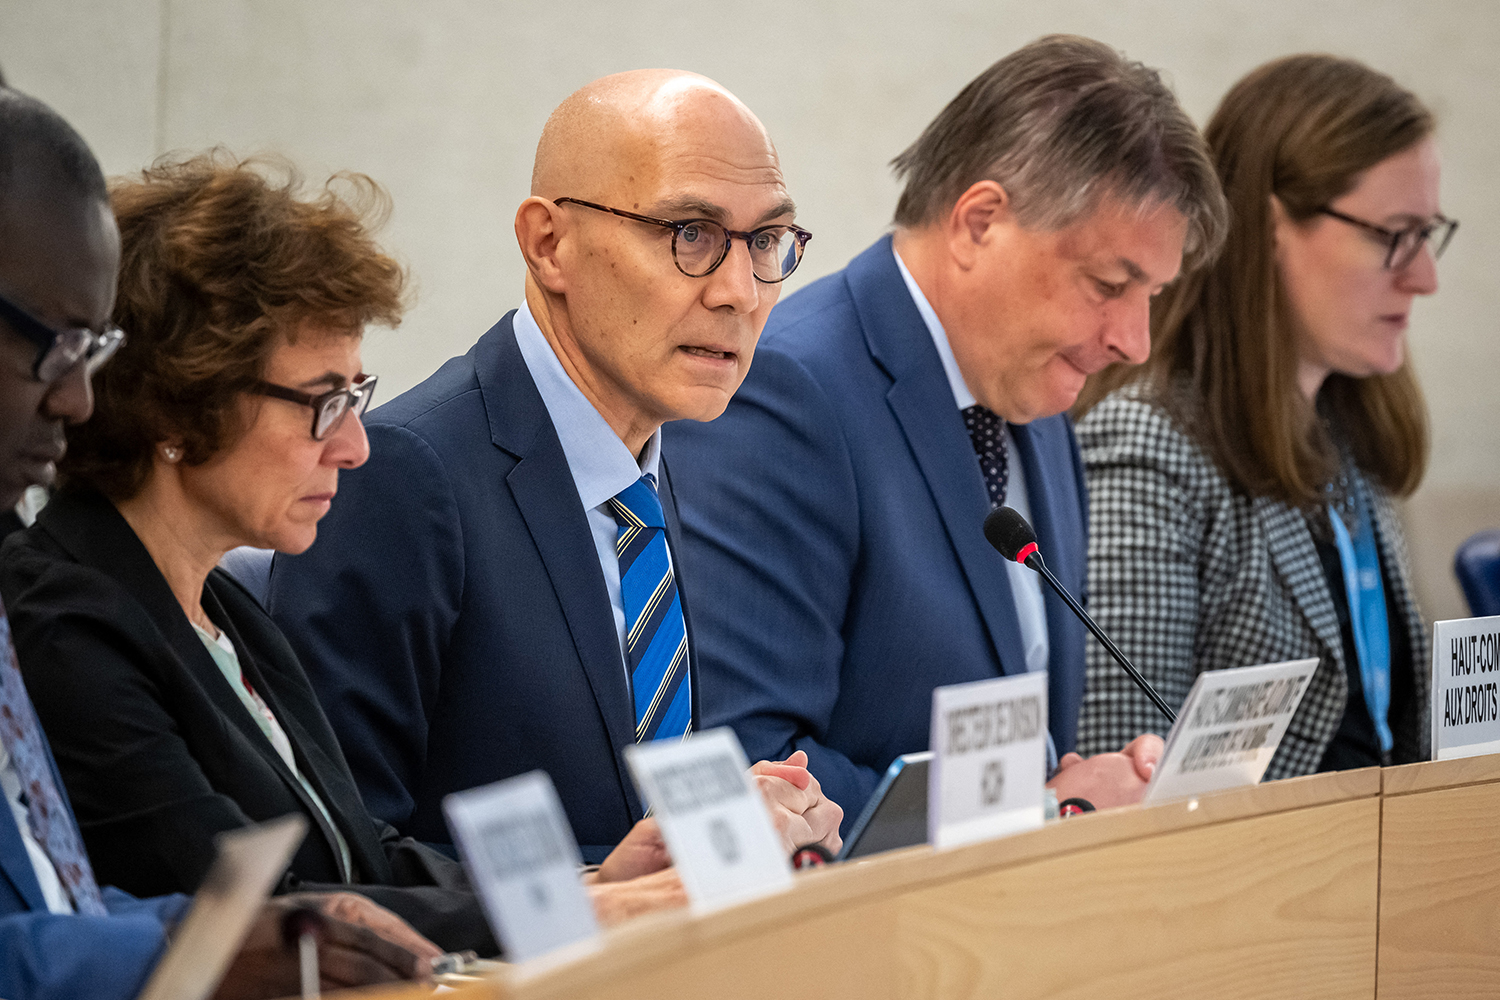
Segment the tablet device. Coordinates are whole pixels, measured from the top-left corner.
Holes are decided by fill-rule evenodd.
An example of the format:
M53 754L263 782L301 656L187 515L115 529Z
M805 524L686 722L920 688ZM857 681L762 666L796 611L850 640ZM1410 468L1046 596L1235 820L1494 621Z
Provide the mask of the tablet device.
M170 948L151 976L138 1000L204 1000L215 990L272 889L284 871L307 830L306 819L294 814L258 825L216 835L218 855L184 919L177 925Z
M928 774L932 751L902 755L891 763L885 775L851 829L837 858L842 861L927 842Z

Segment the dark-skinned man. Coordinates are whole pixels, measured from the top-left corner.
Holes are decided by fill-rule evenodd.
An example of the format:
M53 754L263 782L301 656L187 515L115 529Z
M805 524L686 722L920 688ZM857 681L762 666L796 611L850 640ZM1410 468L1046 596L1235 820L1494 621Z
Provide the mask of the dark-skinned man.
M79 135L44 104L11 90L0 88L0 509L11 509L29 485L50 485L65 447L64 426L88 419L93 403L88 378L107 359L120 335L109 326L119 260L119 240L99 166ZM0 992L11 1000L89 997L98 1000L125 1000L137 993L164 950L169 930L184 914L189 901L182 895L139 900L96 884L54 763L21 680L4 614L0 608L0 763L0 783L8 808L0 809ZM437 950L387 911L351 895L287 896L264 907L216 995L221 998L271 998L293 993L298 983L298 953L283 942L281 921L294 908L307 905L324 912L320 958L324 987L355 986L417 977L422 960Z

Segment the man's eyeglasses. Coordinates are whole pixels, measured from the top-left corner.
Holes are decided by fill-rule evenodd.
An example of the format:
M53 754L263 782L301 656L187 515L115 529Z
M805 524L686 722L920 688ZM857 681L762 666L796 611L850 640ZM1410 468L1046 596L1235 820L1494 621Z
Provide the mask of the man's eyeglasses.
M258 394L301 404L312 408L314 412L311 433L314 440L322 441L337 431L350 412L360 419L369 405L377 380L376 375L361 375L349 386L314 395L264 381L257 382L251 391Z
M688 276L701 277L712 273L726 259L733 239L743 240L748 246L755 278L764 283L779 283L791 275L800 263L806 242L812 238L812 233L793 225L771 225L747 232L733 231L712 220L696 219L677 221L654 218L570 197L554 198L554 204L570 203L640 222L661 226L673 230L672 252L677 269Z
M55 381L82 361L86 364L86 375L91 376L118 350L125 338L124 331L111 323L98 333L86 328L55 329L4 296L0 296L0 318L17 333L37 345L36 359L32 367L32 377L40 382L49 383Z
M1424 223L1418 223L1400 230L1393 230L1343 213L1323 205L1317 212L1365 230L1381 238L1388 245L1384 266L1388 270L1402 270L1413 261L1425 243L1431 243L1434 259L1440 258L1458 228L1458 222L1439 215Z

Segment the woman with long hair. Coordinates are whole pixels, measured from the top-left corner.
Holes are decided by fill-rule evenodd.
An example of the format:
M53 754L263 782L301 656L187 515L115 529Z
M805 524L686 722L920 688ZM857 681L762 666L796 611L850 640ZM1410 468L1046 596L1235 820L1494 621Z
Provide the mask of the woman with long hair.
M1205 130L1233 215L1226 250L1216 263L1164 291L1153 309L1152 358L1138 370L1108 372L1087 392L1078 429L1091 492L1090 601L1095 615L1169 702L1180 705L1199 672L1307 657L1322 661L1267 773L1272 778L1427 757L1426 630L1411 593L1409 568L1393 498L1410 494L1422 478L1427 456L1427 414L1407 353L1406 333L1414 298L1437 290L1436 262L1457 226L1439 212L1439 159L1429 110L1390 78L1349 59L1300 54L1261 66L1230 90ZM1079 746L1093 753L1165 722L1097 647L1091 649Z

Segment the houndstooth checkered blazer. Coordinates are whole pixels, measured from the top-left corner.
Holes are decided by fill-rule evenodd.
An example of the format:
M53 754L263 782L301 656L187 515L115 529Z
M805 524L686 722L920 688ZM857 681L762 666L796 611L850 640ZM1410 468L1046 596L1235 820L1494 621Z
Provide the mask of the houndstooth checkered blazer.
M1349 690L1337 614L1306 518L1297 509L1275 500L1236 493L1208 455L1162 410L1128 386L1104 399L1077 426L1090 492L1089 595L1091 613L1170 705L1181 705L1198 672L1316 656L1320 666L1265 777L1270 780L1315 772L1343 717ZM1395 606L1400 609L1411 641L1415 710L1393 726L1395 760L1427 759L1428 649L1426 631L1411 592L1404 540L1388 493L1369 482L1378 542ZM1079 750L1085 754L1114 750L1144 731L1166 734L1166 721L1090 636L1086 690L1079 730Z

